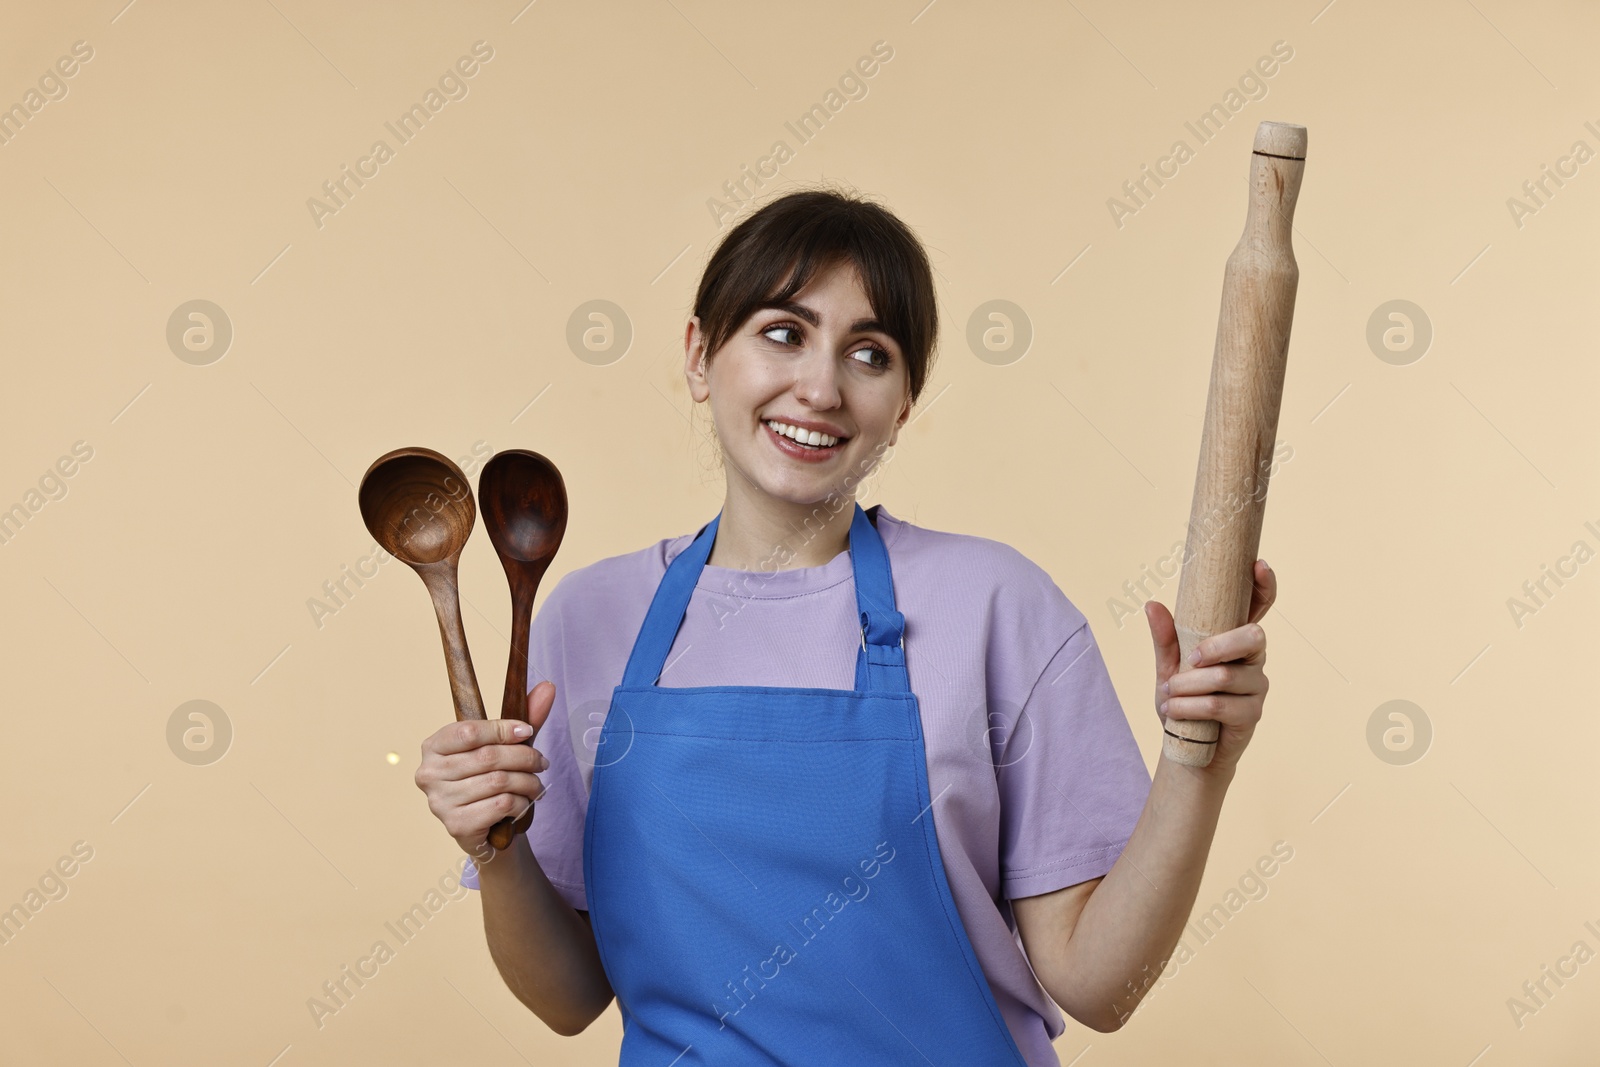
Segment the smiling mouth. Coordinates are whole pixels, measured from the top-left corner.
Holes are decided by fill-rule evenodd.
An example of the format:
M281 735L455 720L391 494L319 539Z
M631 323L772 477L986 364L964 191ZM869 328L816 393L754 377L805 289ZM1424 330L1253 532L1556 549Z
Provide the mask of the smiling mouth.
M775 420L761 420L776 435L785 438L788 442L801 448L819 452L825 452L838 447L850 439L846 437L836 437L816 431L810 431Z

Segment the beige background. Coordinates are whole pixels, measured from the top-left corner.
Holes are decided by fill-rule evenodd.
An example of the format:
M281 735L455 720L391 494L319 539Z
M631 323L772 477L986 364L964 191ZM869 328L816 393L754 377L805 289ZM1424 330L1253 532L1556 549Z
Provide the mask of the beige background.
M1519 1028L1506 1001L1600 926L1591 666L1600 565L1590 562L1518 626L1506 602L1580 540L1600 548L1593 406L1597 163L1587 164L1519 227L1505 202L1600 124L1595 7L1574 2L1113 4L749 5L688 0L621 5L201 3L6 5L0 107L18 101L80 39L94 54L0 151L5 226L0 508L20 503L77 440L94 454L0 551L6 691L0 908L20 903L76 841L94 854L0 951L0 1059L78 1064L612 1063L620 1032L615 1009L578 1039L557 1038L511 997L488 960L475 896L451 902L320 1030L306 1005L460 857L411 783L419 740L451 717L438 640L421 583L393 562L318 627L306 602L370 550L354 487L373 457L418 443L454 456L528 446L554 459L568 483L572 518L552 575L692 529L716 512L722 485L678 370L683 322L718 228L706 203L782 138L795 150L781 183L844 182L882 199L924 237L939 273L942 353L919 417L863 498L925 526L999 538L1038 561L1090 618L1148 761L1159 755L1148 632L1138 615L1119 628L1106 602L1183 536L1225 259L1240 234L1251 133L1264 118L1306 124L1311 146L1296 224L1301 283L1279 437L1294 453L1274 477L1262 550L1283 582L1270 632L1272 695L1225 810L1196 910L1213 906L1279 840L1294 857L1114 1036L1070 1024L1056 1045L1064 1063L1497 1064L1591 1062L1600 964L1589 963ZM479 39L494 58L321 229L305 203L369 145ZM1279 40L1294 51L1252 102L1119 229L1106 205ZM462 561L468 635L491 694L503 668L509 607L503 577L480 530ZM564 340L569 314L594 298L622 306L635 332L626 356L603 367L578 359ZM1019 304L1035 331L1030 350L1007 366L980 361L965 340L969 316L993 298ZM220 305L235 333L223 359L192 366L167 346L168 316L194 298ZM1368 748L1367 720L1389 699L1414 701L1434 730L1425 759L1392 766ZM1435 337L1421 360L1392 366L1367 347L1368 317L1395 298L1423 308ZM196 698L218 704L234 731L224 759L190 766L168 749L168 718ZM785 129L881 39L894 54L809 145Z

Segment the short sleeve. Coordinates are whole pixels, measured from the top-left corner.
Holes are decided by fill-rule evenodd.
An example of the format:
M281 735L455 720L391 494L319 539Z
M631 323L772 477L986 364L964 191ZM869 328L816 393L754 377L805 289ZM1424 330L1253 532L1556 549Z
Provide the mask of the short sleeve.
M1038 677L997 754L1001 812L1001 872L1004 898L1014 899L1046 893L1105 875L1119 856L1140 816L1152 782L1087 620L1066 639Z
M563 638L561 589L558 583L532 621L530 635L528 688L547 678L556 684L555 698L548 717L535 736L533 744L549 761L550 767L538 775L546 788L542 797L535 803L533 820L526 835L535 858L559 895L576 910L587 910L583 879L583 842L587 803L587 784L574 749L585 728L571 729L569 716ZM476 867L469 860L460 881L469 889L479 889Z

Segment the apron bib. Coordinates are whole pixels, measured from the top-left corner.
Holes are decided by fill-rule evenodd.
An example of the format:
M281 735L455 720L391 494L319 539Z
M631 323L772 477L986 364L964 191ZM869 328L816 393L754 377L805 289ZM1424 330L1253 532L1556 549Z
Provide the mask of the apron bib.
M848 538L863 634L853 690L738 686L674 688L656 685L715 539L720 512L671 563L658 587L601 730L585 820L584 873L591 925L624 1022L620 1067L866 1064L1025 1065L970 944L946 879L934 826L918 702L909 685L903 650L904 615L896 611L888 555L872 521L857 503Z

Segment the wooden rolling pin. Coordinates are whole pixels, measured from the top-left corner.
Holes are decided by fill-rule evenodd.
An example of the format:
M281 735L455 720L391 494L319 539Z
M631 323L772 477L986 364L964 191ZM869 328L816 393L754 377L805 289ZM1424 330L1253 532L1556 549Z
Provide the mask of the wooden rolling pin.
M1188 669L1190 652L1204 638L1242 626L1248 618L1283 385L1298 275L1292 244L1292 220L1303 173L1307 139L1305 126L1262 121L1254 141L1248 209L1243 235L1226 263L1205 419L1174 619L1182 656L1180 669ZM1162 754L1180 764L1204 768L1211 761L1219 734L1217 721L1166 719Z

